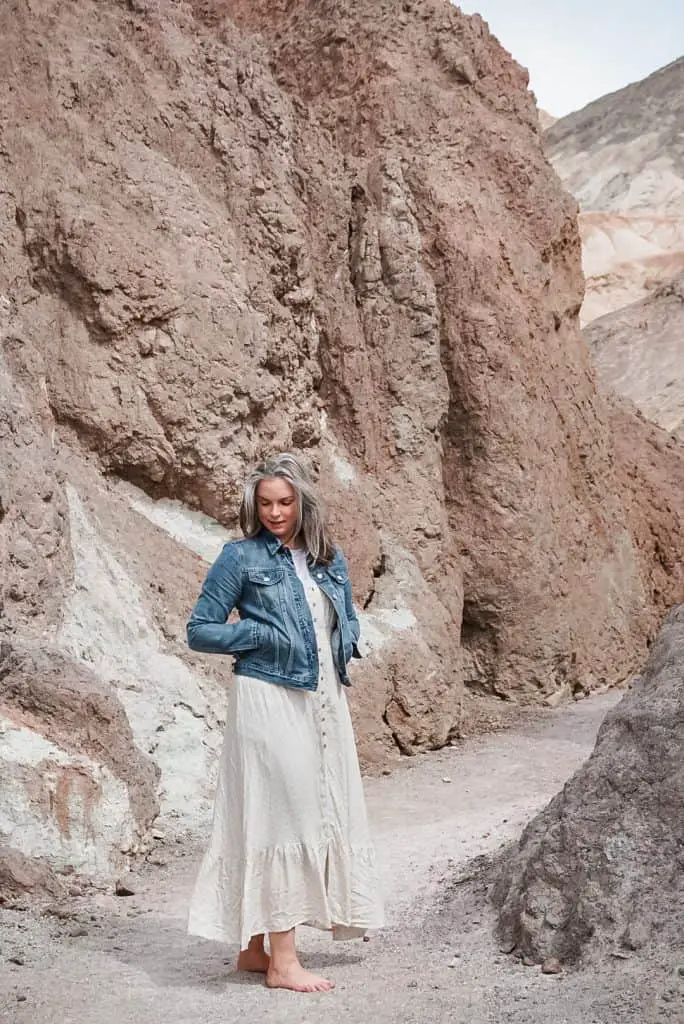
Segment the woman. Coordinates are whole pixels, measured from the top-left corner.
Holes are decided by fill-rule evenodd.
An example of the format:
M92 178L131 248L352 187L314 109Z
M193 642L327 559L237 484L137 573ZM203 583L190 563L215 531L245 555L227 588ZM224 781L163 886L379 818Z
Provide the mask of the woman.
M369 838L362 786L344 686L349 685L347 663L356 652L359 630L345 558L331 541L311 479L293 455L285 454L266 460L247 479L239 518L245 539L227 544L208 574L188 624L188 643L193 650L234 655L236 673L229 692L227 724L220 766L211 843L203 861L191 903L189 932L240 946L238 969L265 972L267 985L305 992L330 990L334 984L303 969L295 947L295 927L304 923L332 931L335 938L353 938L382 924L373 846ZM238 622L226 622L234 607L240 613ZM270 958L263 947L265 934L269 936Z

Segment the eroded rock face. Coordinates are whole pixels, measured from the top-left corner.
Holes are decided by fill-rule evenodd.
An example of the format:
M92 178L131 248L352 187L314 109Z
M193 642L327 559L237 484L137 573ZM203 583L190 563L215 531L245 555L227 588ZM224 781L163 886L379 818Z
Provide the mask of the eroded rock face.
M0 693L0 836L3 848L0 883L3 892L38 887L57 891L52 869L67 869L106 875L122 866L125 854L139 848L159 809L157 768L132 741L130 724L114 690L59 647L56 628L73 581L73 559L63 469L52 443L54 424L47 402L44 364L7 303L2 331L3 350L0 356ZM31 870L29 858L43 858Z
M0 904L7 902L12 903L14 899L29 894L57 896L63 895L64 888L48 862L40 858L23 856L15 850L3 849L0 859Z
M600 383L604 390L613 390L631 400L645 416L684 442L684 294L684 273L654 288L648 297L596 320L585 329L585 335L593 351Z
M684 680L684 606L679 606L669 617L651 651L642 676L602 725L592 757L552 802L526 829L518 846L504 857L493 898L500 910L500 930L507 945L515 943L522 954L540 961L553 956L565 961L652 946L680 950L684 919Z
M491 698L534 701L567 696L629 676L667 603L681 591L682 562L674 499L683 464L677 450L660 451L643 424L597 395L591 362L576 325L583 292L575 209L542 154L538 118L524 72L506 56L479 18L467 18L445 0L423 2L99 4L89 0L61 0L36 12L10 1L0 11L2 170L0 281L4 317L2 383L10 400L0 436L0 534L5 610L1 626L12 649L40 654L19 662L1 696L15 764L77 758L77 771L104 772L91 806L119 808L112 831L97 824L95 849L76 844L47 816L43 837L55 860L108 865L117 851L140 847L158 805L166 823L195 824L208 810L229 665L187 652L182 628L221 531L232 537L245 467L269 452L293 448L310 461L328 498L336 532L349 557L368 650L352 695L361 755L366 763L443 744L462 729L462 686ZM66 698L74 685L97 712L93 735L68 716ZM98 756L119 725L120 743Z

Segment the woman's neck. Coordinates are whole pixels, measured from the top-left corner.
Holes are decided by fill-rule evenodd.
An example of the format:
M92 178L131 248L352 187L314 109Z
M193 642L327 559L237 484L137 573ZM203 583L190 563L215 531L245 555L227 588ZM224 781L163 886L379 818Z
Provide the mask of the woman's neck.
M299 534L294 534L287 538L282 540L283 547L284 546L294 550L303 548L303 539L300 532Z

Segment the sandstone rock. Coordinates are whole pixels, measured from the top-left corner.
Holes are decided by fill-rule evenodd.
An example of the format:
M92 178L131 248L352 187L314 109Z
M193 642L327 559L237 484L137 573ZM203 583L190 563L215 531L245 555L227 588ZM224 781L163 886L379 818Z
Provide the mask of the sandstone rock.
M541 972L550 975L556 975L562 973L563 968L561 962L556 958L552 957L544 961L541 966Z
M69 576L69 553L64 492L59 477L59 468L51 440L52 419L45 393L45 367L39 354L33 346L12 331L9 318L0 318L0 335L3 345L0 355L0 561L3 567L0 577L0 635L11 629L16 622L32 623L56 613L62 589Z
M611 390L630 399L646 417L684 442L684 347L681 340L684 335L684 273L654 287L648 297L593 321L584 332L595 358L599 383L604 390Z
M532 957L575 961L581 956L598 957L614 948L638 950L647 945L679 949L684 918L684 791L681 774L684 752L684 606L679 606L669 617L653 647L642 675L602 726L592 757L552 802L526 829L519 844L503 856L492 898L499 909L501 937Z
M3 634L23 659L3 700L14 800L23 810L13 827L55 860L112 873L115 860L144 852L157 806L165 833L207 820L230 671L225 661L191 655L183 644L183 623L221 538L235 535L240 483L247 465L272 450L293 448L308 458L330 503L336 533L349 555L366 648L351 699L364 763L442 746L462 731L463 686L490 699L536 703L628 678L665 607L682 592L682 557L674 499L683 461L643 423L601 398L576 324L583 291L574 206L545 159L526 73L509 59L478 17L467 18L445 0L413 5L393 0L317 4L197 0L181 5L65 2L58 18L11 0L0 9L0 50L8 88L0 97L2 196L0 200L0 576ZM23 768L33 786L46 759L87 794L95 831L80 823L71 840L21 782ZM113 807L114 828L97 815ZM72 714L67 698L83 698Z
M599 656L588 673L581 646L569 638L577 627L597 654L609 578L630 577L634 549L613 547L609 556L590 550L598 532L617 537L622 516L607 484L622 472L614 463L603 404L596 400L591 367L570 339L570 325L582 295L577 273L578 243L571 204L558 193L529 145L525 160L526 185L506 160L506 187L520 188L521 201L514 211L493 189L472 189L469 167L493 167L495 148L510 145L498 98L504 85L523 125L536 126L535 111L522 105L524 73L494 56L502 53L476 20L466 20L437 3L424 6L426 24L449 30L477 57L479 93L492 103L488 132L460 93L443 91L440 69L429 65L421 31L408 38L391 20L391 5L373 10L383 44L379 55L371 45L363 6L335 8L335 30L345 42L333 63L319 60L315 18L278 21L275 53L283 83L318 113L349 157L365 169L370 154L384 154L390 141L403 158L402 187L395 176L384 195L408 185L406 237L414 237L410 219L415 215L423 238L434 240L427 260L440 313L440 352L449 387L449 412L442 426L444 499L451 529L441 540L442 557L435 583L441 595L449 592L443 577L445 554L458 549L463 582L461 641L475 670L467 683L506 696L544 697L591 674L593 684L615 678L614 668ZM438 149L417 113L415 82L418 76L443 114L442 124L458 120L468 138L468 159ZM371 444L380 431L371 429L384 405L385 378L370 362L371 391L356 388L344 423L360 423ZM373 188L353 191L352 243L358 232L365 239L379 186L375 176ZM242 21L268 37L273 28L269 7L238 7ZM358 345L374 359L388 347L381 342L383 318L375 316ZM541 394L552 394L541 449L529 438L545 400ZM617 617L632 620L627 592L640 604L639 586L620 590ZM391 82L369 70L386 56L394 71ZM353 67L368 70L346 85L341 71L353 58ZM512 268L525 268L525 312ZM530 186L546 197L525 209L523 197ZM491 266L491 236L500 238L498 268ZM341 396L348 392L346 374L332 371ZM397 316L390 305L386 314L396 344ZM421 555L422 572L433 574L430 550ZM385 509L381 496L378 506L383 521L392 521L393 504ZM518 217L530 217L529 235L513 226ZM548 272L556 290L550 304L543 283ZM412 472L399 458L391 464L394 473ZM356 115L349 115L348 90L354 89ZM364 310L367 291L357 285L358 305ZM550 244L555 254L549 266L542 255ZM426 446L420 462L428 466L433 456ZM376 457L373 472L389 480ZM367 264L377 249L364 243ZM581 499L570 480L582 478ZM538 516L546 523L542 530L531 529ZM392 423L391 403L381 421ZM389 125L386 111L392 110L398 123ZM413 382L410 393L421 396L421 388ZM401 47L402 62L390 58ZM602 526L592 517L599 506ZM497 288L483 286L489 276ZM404 531L412 527L404 512ZM352 336L353 322L343 333Z
M0 850L0 904L6 903L14 897L26 893L50 894L52 896L59 896L63 890L62 882L55 874L47 861L34 855L28 856L4 845Z
M132 807L142 833L158 813L157 788L159 769L134 745L130 724L114 692L81 665L71 661L57 650L37 649L24 650L6 641L0 645L0 676L3 710L17 725L28 728L57 744L62 751L87 755L92 761L106 766L127 783Z

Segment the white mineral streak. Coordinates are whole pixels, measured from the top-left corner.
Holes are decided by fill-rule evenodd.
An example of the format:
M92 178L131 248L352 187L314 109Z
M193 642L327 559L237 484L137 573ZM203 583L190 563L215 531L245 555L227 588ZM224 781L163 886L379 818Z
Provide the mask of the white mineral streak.
M128 717L138 749L153 757L161 769L160 796L161 814L181 818L187 826L205 819L212 798L217 750L221 739L220 718L205 695L206 681L179 658L165 652L165 639L150 621L139 588L99 537L73 487L68 488L72 548L74 555L74 585L66 603L64 621L58 636L63 649L86 664L104 680L115 686Z
M236 537L215 520L200 512L190 509L179 500L167 499L153 499L135 485L122 481L117 484L117 491L125 496L131 507L168 534L179 543L193 551L209 563L213 562L219 553L223 545Z
M113 776L107 768L82 755L70 755L41 735L0 717L0 839L28 857L47 857L55 869L71 866L74 870L95 876L108 876L122 865L122 851L134 848L136 838L134 817L125 783Z

